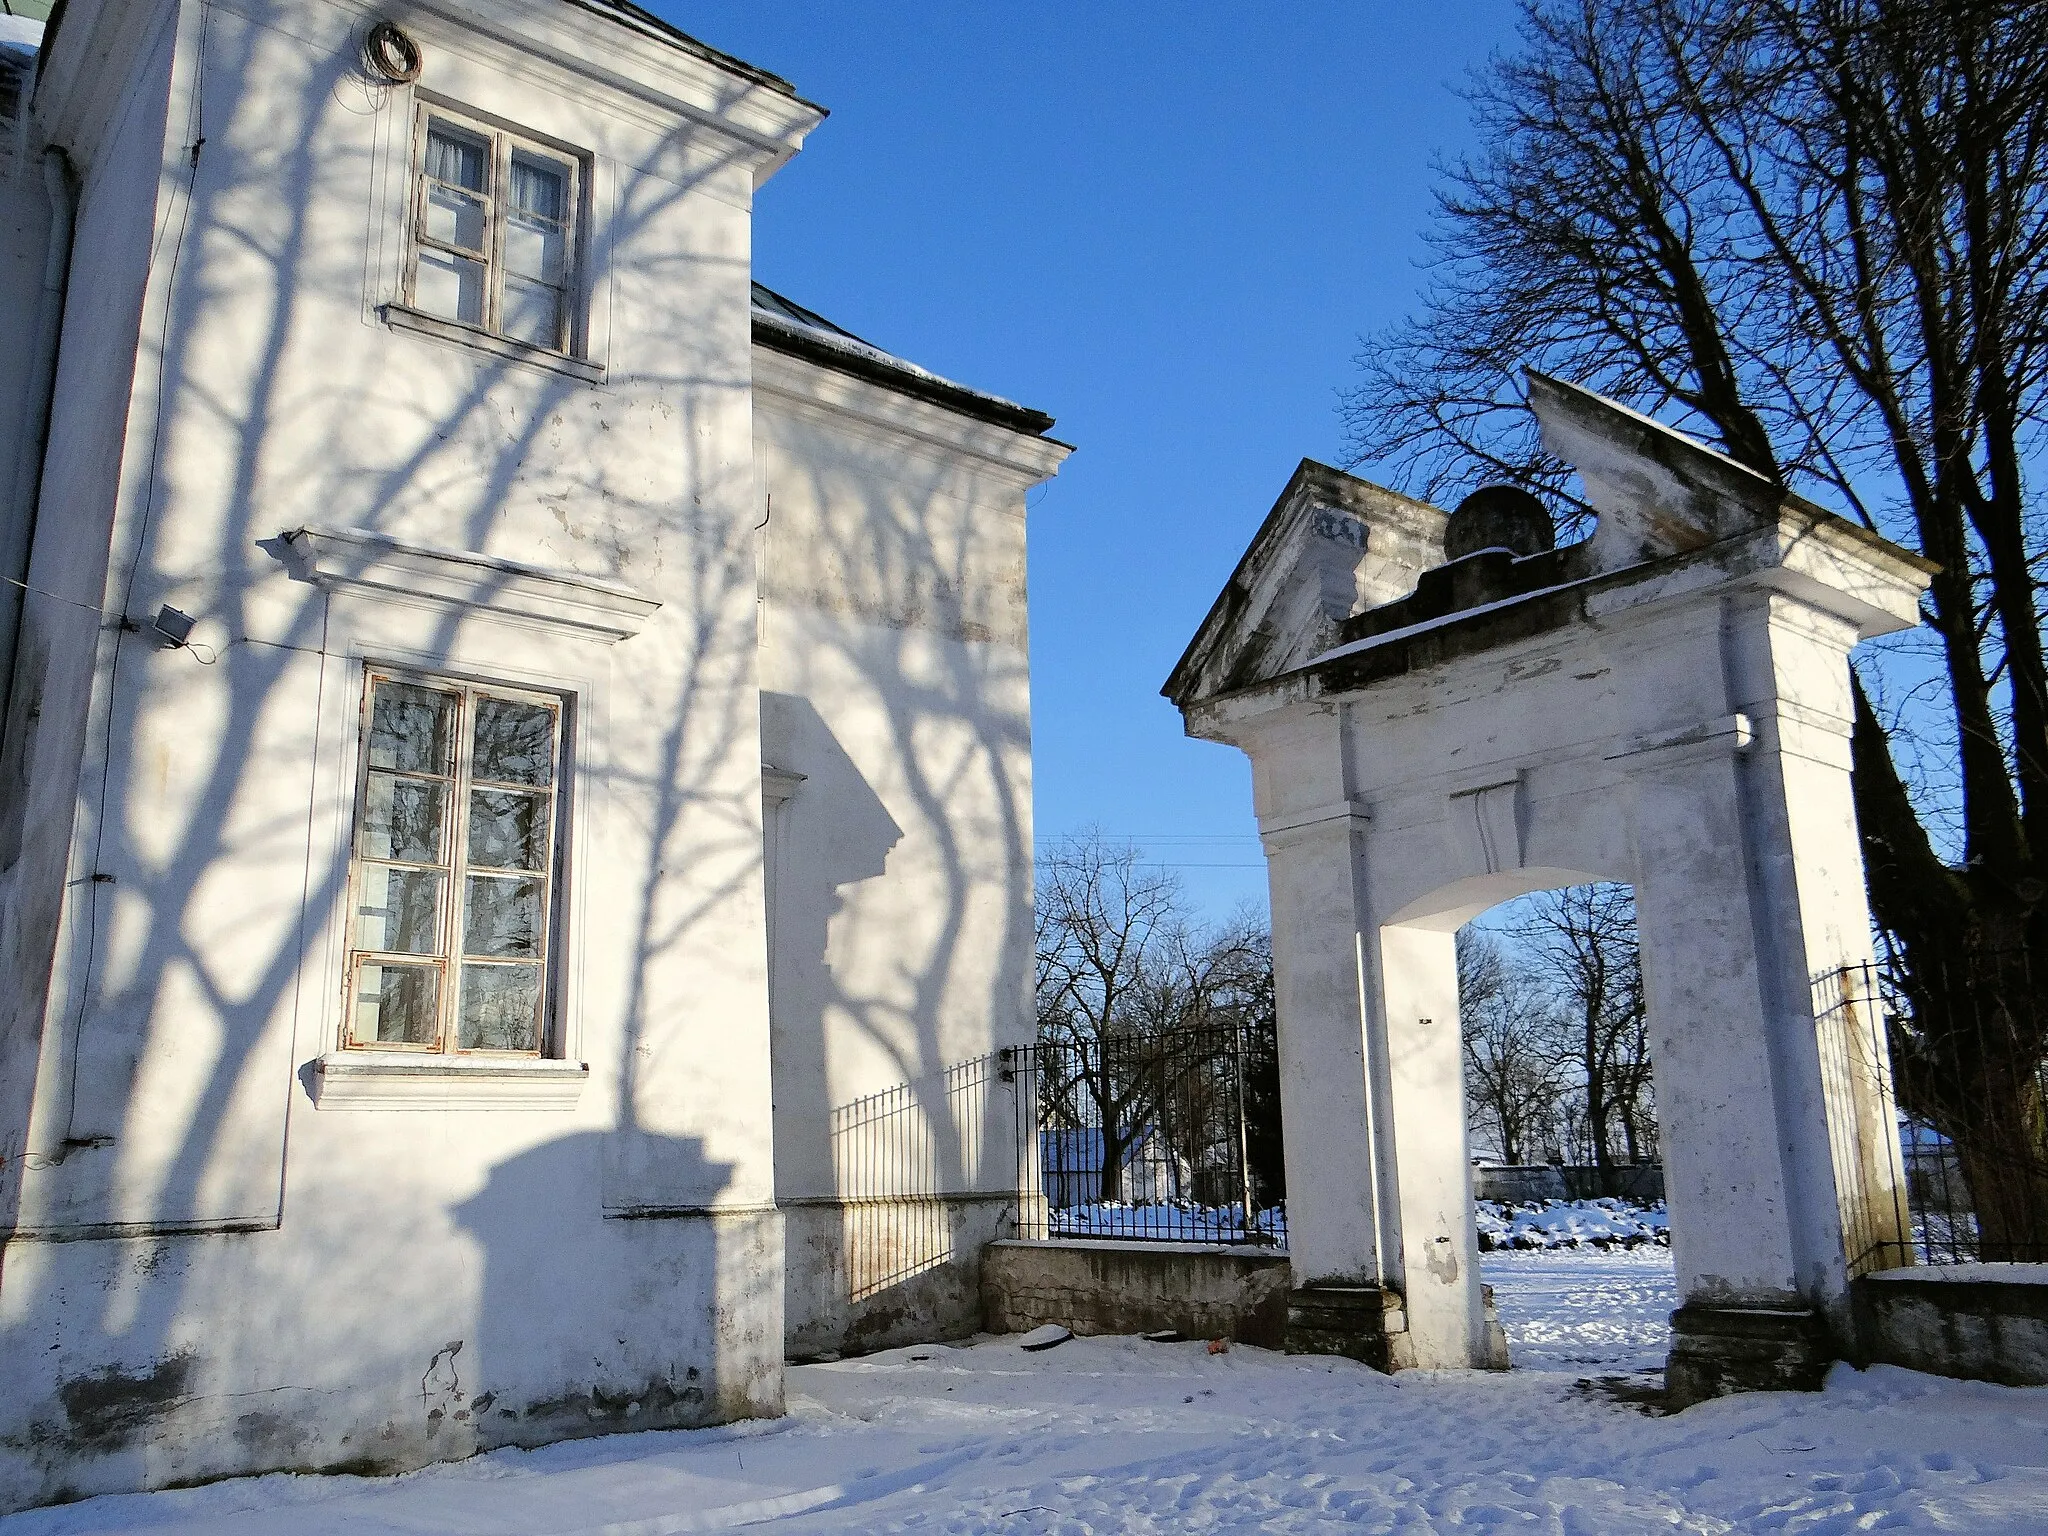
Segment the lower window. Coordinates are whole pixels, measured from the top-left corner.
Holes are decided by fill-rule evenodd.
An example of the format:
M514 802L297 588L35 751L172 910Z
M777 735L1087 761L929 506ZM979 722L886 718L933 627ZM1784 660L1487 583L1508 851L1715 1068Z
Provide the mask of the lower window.
M473 1052L542 1055L550 1042L551 963L559 903L558 830L565 708L556 695L371 668L362 708L362 748L350 876L347 1047L434 1053Z

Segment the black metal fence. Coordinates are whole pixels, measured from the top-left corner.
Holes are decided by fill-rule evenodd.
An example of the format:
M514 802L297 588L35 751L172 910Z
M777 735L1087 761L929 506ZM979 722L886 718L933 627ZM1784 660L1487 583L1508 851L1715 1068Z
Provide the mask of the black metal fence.
M959 1259L963 1205L993 1199L1007 1203L1010 1182L1007 1090L999 1061L992 1053L855 1100L832 1110L831 1138L836 1206L842 1230L841 1266L849 1300L863 1301L915 1276Z
M1285 1238L1284 1203L1277 1158L1277 1094L1271 1034L1250 1038L1228 1025L1085 1039L1050 1040L1001 1053L1002 1070L1016 1081L1018 1159L1023 1185L1019 1200L1019 1237L1041 1239L1083 1236L1138 1240L1282 1244Z
M1848 967L1818 980L1815 1006L1824 1072L1829 1079L1836 1172L1850 1216L1852 1273L1917 1263L1944 1264L1983 1261L2048 1262L2048 999L2037 990L2031 958L2023 953L1984 953L1960 965L1912 973L1881 964ZM1878 1124L1870 1108L1889 1099L1897 1104L1896 1124Z

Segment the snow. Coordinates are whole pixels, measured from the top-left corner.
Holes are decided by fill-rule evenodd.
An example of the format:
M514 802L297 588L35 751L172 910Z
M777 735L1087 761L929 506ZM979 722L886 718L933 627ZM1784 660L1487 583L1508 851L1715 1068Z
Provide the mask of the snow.
M1630 1247L1646 1243L1669 1244L1668 1218L1662 1201L1645 1208L1618 1197L1575 1201L1550 1200L1534 1203L1475 1201L1481 1251L1504 1249ZM1268 1241L1284 1247L1287 1231L1284 1206L1257 1211L1248 1240L1239 1205L1207 1207L1188 1200L1148 1202L1094 1202L1050 1209L1047 1218L1052 1236L1219 1242Z
M1475 1202L1480 1247L1483 1252L1504 1249L1594 1248L1633 1247L1645 1244L1669 1245L1669 1222L1663 1201L1645 1208L1615 1197L1578 1201L1548 1200L1535 1204Z
M1668 1252L1645 1248L1491 1253L1483 1262L1521 1368L1506 1375L1444 1372L1382 1377L1347 1361L1121 1338L1077 1338L1041 1353L1024 1353L1013 1338L911 1348L789 1371L791 1414L781 1421L694 1432L647 1433L482 1457L393 1479L269 1476L174 1492L108 1498L0 1519L0 1536L137 1531L223 1536L287 1530L312 1536L434 1532L638 1536L761 1525L788 1532L1288 1532L1347 1525L1370 1531L1607 1533L1781 1531L1813 1536L1869 1529L2033 1533L2048 1529L2048 1391L1945 1381L1891 1368L1835 1369L1823 1394L1753 1394L1657 1418L1583 1381L1660 1364L1673 1294Z
M1867 1277L1874 1280L1939 1281L1954 1283L1987 1283L2048 1286L2048 1263L1998 1262L1967 1262L1941 1265L1916 1265L1877 1272Z

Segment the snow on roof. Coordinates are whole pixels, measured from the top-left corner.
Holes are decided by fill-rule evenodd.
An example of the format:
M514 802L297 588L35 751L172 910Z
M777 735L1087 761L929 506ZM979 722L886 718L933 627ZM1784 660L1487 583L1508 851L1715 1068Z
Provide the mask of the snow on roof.
M751 284L755 340L962 413L1035 436L1045 434L1054 424L1053 417L1005 398L946 379L877 346L758 282Z

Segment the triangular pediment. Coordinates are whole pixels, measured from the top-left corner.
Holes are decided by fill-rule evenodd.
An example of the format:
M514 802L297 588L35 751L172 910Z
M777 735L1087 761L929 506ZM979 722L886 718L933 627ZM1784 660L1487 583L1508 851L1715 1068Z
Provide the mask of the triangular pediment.
M1444 511L1323 464L1304 458L1266 518L1162 690L1179 705L1263 682L1300 666L1332 644L1341 622L1362 609L1392 600L1412 590L1421 571L1441 562Z

